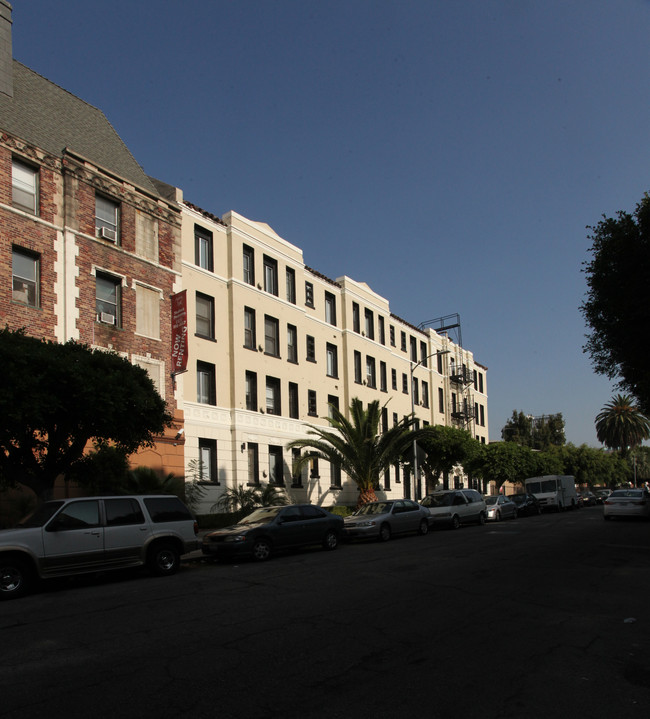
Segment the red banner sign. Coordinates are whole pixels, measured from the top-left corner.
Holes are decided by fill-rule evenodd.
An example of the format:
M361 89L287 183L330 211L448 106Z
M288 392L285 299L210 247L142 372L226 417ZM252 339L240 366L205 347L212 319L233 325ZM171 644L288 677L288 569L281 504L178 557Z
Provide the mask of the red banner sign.
M187 310L186 289L172 296L171 300L172 312L172 374L184 373L187 369L187 355L188 351L187 342Z

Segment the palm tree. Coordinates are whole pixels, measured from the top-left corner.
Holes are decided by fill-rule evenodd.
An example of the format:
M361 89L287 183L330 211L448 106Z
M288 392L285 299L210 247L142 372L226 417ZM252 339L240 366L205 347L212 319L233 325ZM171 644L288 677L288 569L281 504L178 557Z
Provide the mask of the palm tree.
M413 440L426 435L426 429L408 431L413 418L406 418L388 430L380 432L381 409L378 400L371 402L365 411L360 399L354 398L350 404L350 421L334 405L330 405L332 416L327 418L331 428L309 425L308 438L295 440L288 443L287 448L297 448L310 450L297 460L293 470L298 471L316 456L339 467L355 482L360 491L357 507L376 500L375 490L379 485L380 475L398 461L411 448Z
M614 397L605 406L597 416L595 421L598 440L609 448L617 450L624 456L630 448L640 445L643 440L650 438L650 420L641 413L631 396L618 394Z

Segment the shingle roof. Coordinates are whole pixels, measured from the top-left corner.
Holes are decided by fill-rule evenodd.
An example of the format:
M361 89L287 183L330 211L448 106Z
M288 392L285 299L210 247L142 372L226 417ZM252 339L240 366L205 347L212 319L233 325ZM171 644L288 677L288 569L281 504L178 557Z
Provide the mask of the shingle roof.
M65 147L97 165L158 196L157 189L135 159L110 123L101 111L14 60L13 65L13 99L0 92L0 129L10 133L60 158Z

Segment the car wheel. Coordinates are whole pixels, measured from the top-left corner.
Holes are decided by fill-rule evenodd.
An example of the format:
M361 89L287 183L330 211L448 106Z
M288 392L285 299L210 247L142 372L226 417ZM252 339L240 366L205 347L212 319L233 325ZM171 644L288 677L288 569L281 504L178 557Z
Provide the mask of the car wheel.
M391 530L388 524L385 523L380 526L379 537L380 541L385 542L389 540L391 536Z
M165 542L160 542L151 547L148 554L148 566L151 572L158 576L166 576L171 575L177 572L180 566L180 555L175 545Z
M28 592L31 584L31 573L27 565L19 559L15 560L10 558L0 560L0 599L9 599L21 597Z
M418 530L419 535L424 535L428 534L429 530L429 526L427 520L423 519L420 523Z
M331 530L326 533L322 545L325 550L333 550L337 548L338 544L338 537L337 533Z
M458 515L453 515L452 519L451 520L451 528L455 530L459 528L461 523L459 518Z
M495 521L501 521L501 514L499 510L497 510L495 514Z
M485 525L487 520L486 516L484 512L480 512L479 515L478 524L481 525Z
M272 551L271 543L266 539L261 538L255 541L253 545L252 552L253 559L260 562L268 560L270 558Z

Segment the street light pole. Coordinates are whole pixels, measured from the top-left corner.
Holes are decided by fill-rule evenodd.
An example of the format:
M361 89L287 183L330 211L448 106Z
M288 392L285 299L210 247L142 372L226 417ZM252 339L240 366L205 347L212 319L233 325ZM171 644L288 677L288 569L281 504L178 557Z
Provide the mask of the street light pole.
M418 362L414 364L412 360L411 361L410 375L411 383L411 413L414 420L415 418L415 411L414 378L414 371L428 359L431 357L450 353L450 350L438 350L423 358ZM414 436L412 444L413 456L413 494L412 498L417 501L417 480L419 472L417 453L417 443Z

